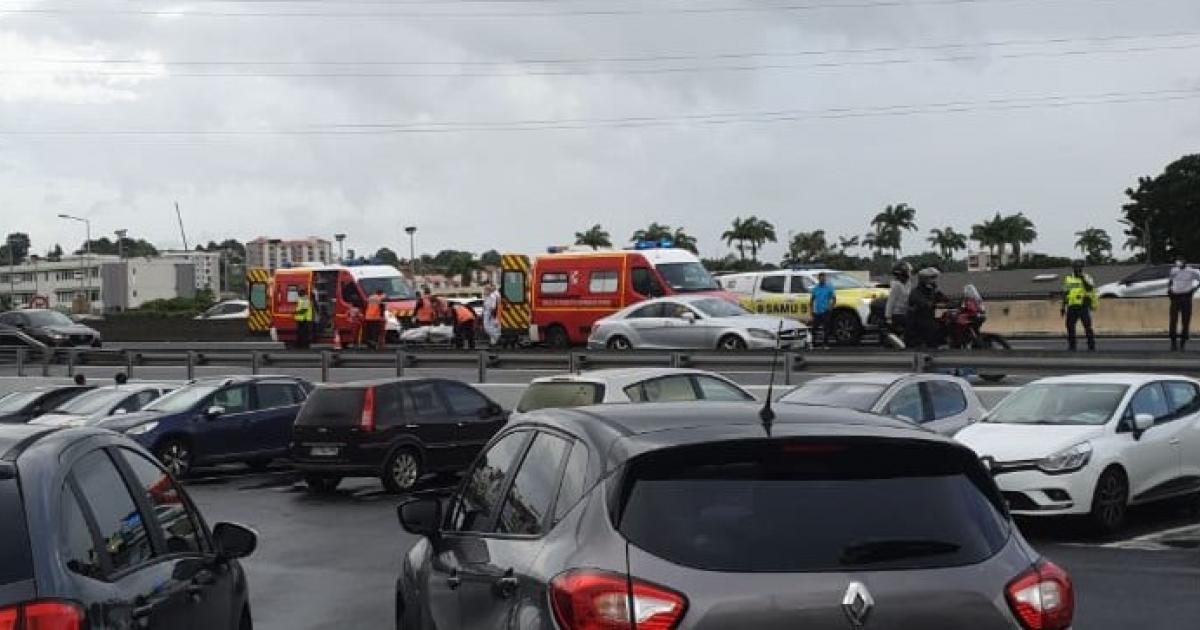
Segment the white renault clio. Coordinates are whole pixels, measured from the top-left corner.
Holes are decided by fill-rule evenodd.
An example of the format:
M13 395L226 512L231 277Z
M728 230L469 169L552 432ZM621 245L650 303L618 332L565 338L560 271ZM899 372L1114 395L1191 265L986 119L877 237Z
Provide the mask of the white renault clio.
M981 421L962 430L955 437L974 450L992 470L1013 514L1026 516L1085 515L1104 533L1120 529L1129 505L1175 497L1200 491L1200 382L1183 377L1134 374L1099 374L1048 378L1035 381L1010 395Z

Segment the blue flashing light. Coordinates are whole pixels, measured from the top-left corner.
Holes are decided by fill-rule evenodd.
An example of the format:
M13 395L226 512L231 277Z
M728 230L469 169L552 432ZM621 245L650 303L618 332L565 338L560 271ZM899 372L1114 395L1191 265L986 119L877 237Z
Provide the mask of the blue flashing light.
M635 243L634 248L636 250L665 249L669 249L674 247L673 239L668 238L664 238L658 241L649 241L643 240Z

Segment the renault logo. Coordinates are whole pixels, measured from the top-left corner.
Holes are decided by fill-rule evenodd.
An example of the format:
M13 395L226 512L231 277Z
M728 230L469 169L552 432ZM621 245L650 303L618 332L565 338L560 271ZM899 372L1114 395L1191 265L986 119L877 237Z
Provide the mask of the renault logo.
M865 625L874 606L874 600L864 584L857 582L851 582L848 587L843 599L842 608L848 619L855 628L860 628Z

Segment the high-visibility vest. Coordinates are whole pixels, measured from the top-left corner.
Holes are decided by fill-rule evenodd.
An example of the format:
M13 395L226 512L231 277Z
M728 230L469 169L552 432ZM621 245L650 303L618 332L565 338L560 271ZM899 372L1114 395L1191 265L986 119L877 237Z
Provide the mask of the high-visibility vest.
M295 322L311 322L313 319L313 315L311 302L307 296L300 296L297 300L294 315Z
M432 300L430 296L423 296L417 306L418 311L416 315L417 322L421 324L432 324L434 320L435 316Z
M475 321L476 317L473 310L461 304L457 304L453 306L456 322L461 325L472 323Z
M368 321L378 321L384 319L382 304L382 302L377 298L373 296L368 299L368 303L364 318Z
M1093 308L1096 306L1097 301L1094 294L1094 289L1095 285L1090 276L1078 276L1072 273L1064 279L1063 287L1066 298L1066 302L1067 306L1071 307L1088 305ZM1092 286L1093 290L1089 291L1086 286Z

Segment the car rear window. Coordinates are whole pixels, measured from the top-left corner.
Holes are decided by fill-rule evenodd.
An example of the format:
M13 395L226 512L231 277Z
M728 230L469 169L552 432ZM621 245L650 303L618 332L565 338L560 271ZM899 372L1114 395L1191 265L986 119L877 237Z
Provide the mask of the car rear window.
M365 389L337 387L335 388L317 388L306 400L296 420L296 426L351 426L360 423Z
M0 515L4 515L0 520L0 585L8 584L32 579L33 573L26 521L17 481L13 479L0 479Z
M971 565L990 557L1005 545L1010 529L997 490L973 456L956 446L911 441L845 440L756 440L670 449L642 456L627 464L616 513L619 531L635 546L671 562L700 569L733 572L799 572L911 569Z
M564 381L558 382L532 383L526 390L516 408L517 412L526 412L548 408L565 408L592 405L603 401L605 389L603 385L595 383Z

